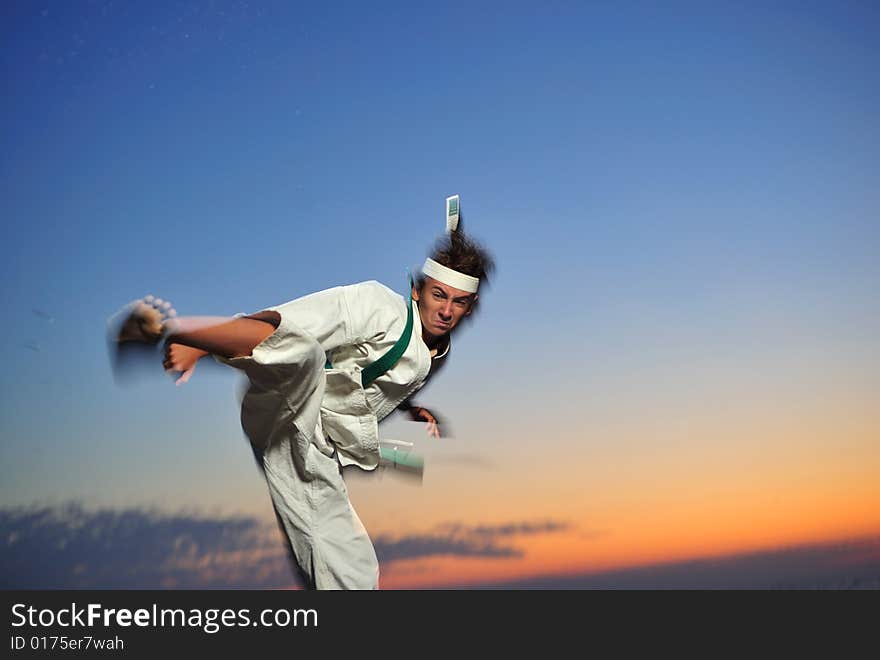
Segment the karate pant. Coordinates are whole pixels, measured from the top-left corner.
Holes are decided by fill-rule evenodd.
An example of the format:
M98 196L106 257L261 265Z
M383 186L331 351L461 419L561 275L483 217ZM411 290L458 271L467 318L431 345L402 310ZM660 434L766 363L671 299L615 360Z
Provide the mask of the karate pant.
M326 386L325 353L315 340L282 315L281 323L273 334L252 350L250 357L218 358L221 362L243 370L251 382L241 401L241 421L267 482L270 495L280 524L287 536L295 559L308 587L323 589L378 589L378 560L366 530L351 505L334 446L325 436L320 411Z
M263 470L278 519L286 534L295 559L308 587L320 589L378 589L379 565L373 545L361 521L352 506L336 455L328 456L302 436L287 435L264 451L254 450ZM315 433L323 433L319 427Z

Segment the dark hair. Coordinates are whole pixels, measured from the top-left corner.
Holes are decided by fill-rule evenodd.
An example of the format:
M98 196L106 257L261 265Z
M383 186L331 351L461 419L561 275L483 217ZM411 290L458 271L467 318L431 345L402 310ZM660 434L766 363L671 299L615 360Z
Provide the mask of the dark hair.
M488 276L494 271L495 266L493 257L481 245L458 230L446 234L437 241L430 255L432 259L442 265L464 274L479 278L481 285L488 280ZM422 287L425 279L423 275L419 275L417 279L418 288Z

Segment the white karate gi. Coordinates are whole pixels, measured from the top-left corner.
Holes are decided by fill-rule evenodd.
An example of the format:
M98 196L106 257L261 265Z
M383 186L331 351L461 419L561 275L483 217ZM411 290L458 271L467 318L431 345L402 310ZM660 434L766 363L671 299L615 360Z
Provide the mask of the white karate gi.
M242 402L241 423L262 462L273 503L290 541L298 564L306 577L317 589L378 589L378 560L368 535L349 500L340 466L355 465L371 471L379 463L378 422L423 386L430 372L434 375L448 353L449 345L433 360L423 339L418 309L414 300L412 337L400 361L364 389L360 372L390 349L404 332L407 316L406 300L379 282L371 281L321 291L269 309L282 317L276 330L246 357L217 359L246 372L251 384ZM334 368L324 369L328 356Z

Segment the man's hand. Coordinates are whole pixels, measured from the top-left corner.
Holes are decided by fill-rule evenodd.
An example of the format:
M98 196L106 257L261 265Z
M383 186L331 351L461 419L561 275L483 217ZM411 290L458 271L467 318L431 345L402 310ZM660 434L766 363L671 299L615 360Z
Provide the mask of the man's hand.
M208 352L203 350L176 343L169 343L165 347L163 366L167 372L182 372L175 382L178 386L187 382L192 375L199 359L209 354Z
M414 421L426 423L426 432L431 436L437 438L441 437L439 427L439 423L435 415L425 408L416 406L412 406L408 411L412 420Z

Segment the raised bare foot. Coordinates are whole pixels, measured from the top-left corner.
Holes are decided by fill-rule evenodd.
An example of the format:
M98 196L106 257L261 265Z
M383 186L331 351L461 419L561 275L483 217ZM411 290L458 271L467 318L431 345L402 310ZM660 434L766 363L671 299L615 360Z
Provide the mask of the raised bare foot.
M117 321L115 335L116 344L131 342L146 344L155 344L161 339L165 332L166 321L176 316L176 311L168 301L149 295L141 299L134 301L122 309L115 317Z

